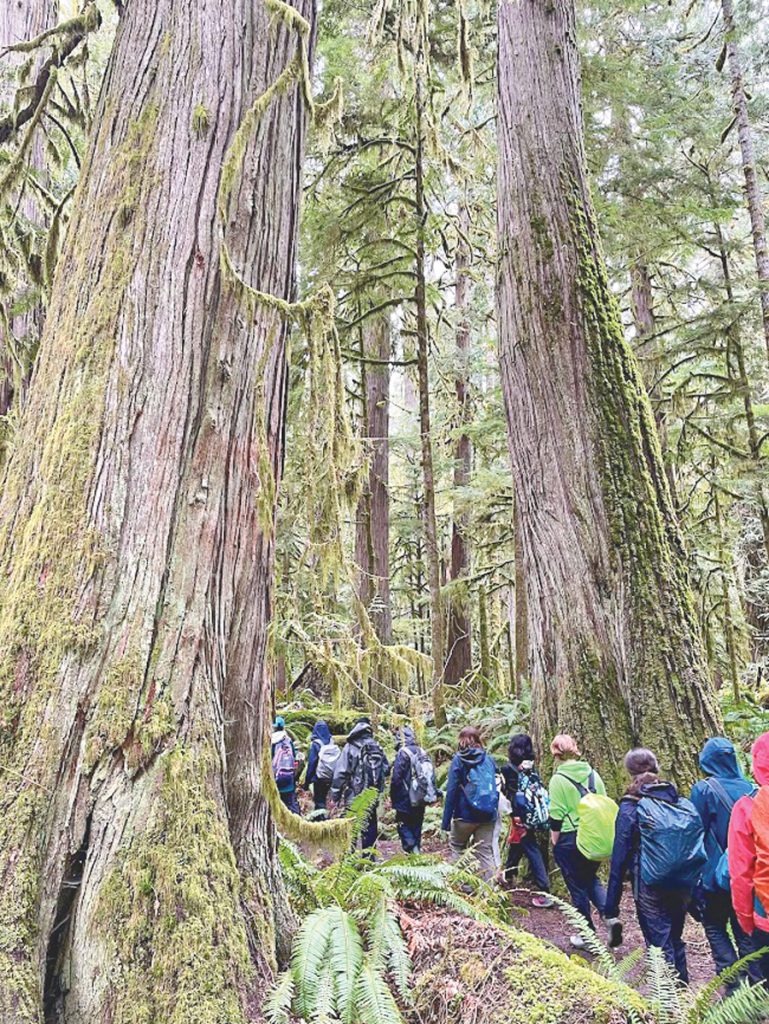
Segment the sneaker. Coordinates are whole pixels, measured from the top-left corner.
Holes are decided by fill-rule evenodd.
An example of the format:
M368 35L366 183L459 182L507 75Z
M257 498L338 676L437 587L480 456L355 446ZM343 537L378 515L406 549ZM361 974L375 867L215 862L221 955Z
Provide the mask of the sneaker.
M548 895L535 895L532 900L532 905L537 908L545 909L553 907L555 903L554 899Z
M618 947L622 944L623 934L623 924L618 918L606 919L606 923L608 934L608 946L613 949Z
M569 942L572 947L576 949L586 949L587 944L584 938L581 935L576 934L569 936Z

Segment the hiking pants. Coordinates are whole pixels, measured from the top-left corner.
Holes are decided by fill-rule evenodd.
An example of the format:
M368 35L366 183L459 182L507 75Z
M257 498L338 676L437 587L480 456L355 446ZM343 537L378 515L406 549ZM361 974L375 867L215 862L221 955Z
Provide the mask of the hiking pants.
M736 962L754 951L753 938L745 933L739 924L732 906L730 893L724 890L719 890L714 892L705 892L702 904L702 922L711 950L716 969L719 974ZM734 980L727 988L736 990L742 978L746 976L756 983L762 980L763 976L758 962L753 961L745 967L744 974ZM729 925L735 942L729 933Z
M280 791L279 795L282 802L292 813L300 815L301 813L297 797L296 790L293 789L289 791Z
M364 850L372 848L376 846L378 835L378 808L376 804L372 808L366 823L361 832L361 848Z
M478 870L482 877L488 882L492 881L495 871L494 851L493 847L495 822L473 822L455 818L451 821L451 829L449 835L450 856L452 861L458 860L468 847L471 847L478 866Z
M640 881L636 902L637 917L647 946L654 946L661 949L665 958L674 968L683 982L687 984L689 979L686 955L686 946L682 937L687 912L692 892L688 889L672 889L668 890L649 886Z
M756 963L759 969L762 979L769 985L769 932L758 929L753 931L752 942L755 951L764 950L764 955L760 957Z
M550 892L549 878L543 854L538 841L536 832L529 831L519 843L509 843L505 867L505 877L509 880L512 873L518 866L524 855L526 855L539 892Z
M606 890L597 875L600 863L586 859L578 849L576 843L576 832L562 832L554 848L554 858L561 871L574 907L583 915L590 927L594 930L590 906L591 902L602 915L606 902Z
M328 794L331 786L331 780L316 780L313 784L313 790L314 806L315 810L326 810Z
M425 812L425 807L420 807L408 812L396 811L397 829L404 853L420 853L422 831Z

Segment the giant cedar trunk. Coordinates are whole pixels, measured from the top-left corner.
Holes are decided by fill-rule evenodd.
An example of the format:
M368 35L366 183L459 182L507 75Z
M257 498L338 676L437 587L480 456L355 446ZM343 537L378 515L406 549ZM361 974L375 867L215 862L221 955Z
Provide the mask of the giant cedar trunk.
M37 369L6 474L0 512L0 686L2 690L0 862L0 1007L4 1023L135 1024L142 1022L242 1022L254 1017L254 996L274 957L275 918L282 910L275 838L260 765L271 713L264 667L273 548L272 519L283 444L286 329L277 312L258 302L247 309L220 263L221 238L249 283L284 299L292 292L299 176L305 112L297 83L279 90L241 136L220 224L216 204L225 153L249 108L295 55L297 32L253 0L221 0L213 4L130 0L119 25L64 252L60 260ZM310 18L313 0L298 0L298 11Z
M27 297L21 297L31 306L23 312L9 317L8 326L14 335L13 339L4 338L5 324L0 318L0 416L7 414L12 406L14 394L27 384L25 369L15 364L9 350L12 342L15 350L34 350L42 327L43 311L40 303L29 304ZM55 0L6 0L0 6L0 53L8 46L32 39L56 24L58 19L58 6ZM5 54L0 64L0 108L12 109L15 90L18 86L13 71L26 59L27 54ZM43 213L27 188L19 211L29 224L39 226L44 223ZM44 168L44 156L40 130L33 141L29 158L34 169L39 172Z
M501 368L527 587L529 652L536 736L541 746L556 729L573 730L589 757L614 770L627 746L640 740L656 749L662 764L681 780L694 774L699 741L716 726L717 720L653 418L634 358L624 340L607 279L586 178L573 4L569 0L499 2L499 267L498 288Z
M359 571L359 597L369 612L376 635L384 644L392 641L392 616L390 598L389 540L390 528L389 485L389 403L391 346L389 319L380 317L366 322L363 332L362 386L364 390L364 435L367 439L370 462L367 485L359 502L356 535L356 561Z

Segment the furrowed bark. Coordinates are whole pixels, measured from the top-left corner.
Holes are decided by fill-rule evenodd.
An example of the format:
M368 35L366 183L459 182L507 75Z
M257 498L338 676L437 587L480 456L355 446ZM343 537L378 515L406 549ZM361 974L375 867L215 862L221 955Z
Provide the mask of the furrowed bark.
M458 489L469 486L472 467L472 441L464 429L469 419L468 370L468 354L470 342L470 329L467 314L470 295L469 252L464 238L459 239L455 259L455 306L457 321L455 336L456 356L455 392L459 411L458 422L459 432L454 448L454 487ZM445 680L448 685L455 685L470 671L472 656L469 598L467 594L455 594L449 603L447 649ZM468 529L469 523L467 513L457 513L453 516L450 570L450 580L459 581L466 575L470 562ZM470 228L469 212L465 205L460 214L460 228L465 236Z
M286 323L272 304L244 299L244 289L221 266L222 243L250 286L282 299L292 298L305 103L296 76L274 92L234 139L251 106L297 56L297 23L279 8L273 20L260 2L229 0L214 5L132 0L122 14L66 243L59 262L38 364L5 476L0 509L0 764L0 1015L5 1024L147 1024L234 1024L254 1019L262 983L274 964L276 923L283 908L269 800L271 775L261 770L271 711L265 656L273 552L273 519L284 432ZM313 0L298 0L297 13L312 20Z
M620 758L629 745L642 741L656 750L666 773L684 782L695 775L700 741L719 724L655 426L637 365L625 341L607 278L586 177L574 11L569 0L544 5L535 0L499 3L498 302L501 368L527 590L529 649L535 731L541 749L556 729L574 732L588 755L620 783Z

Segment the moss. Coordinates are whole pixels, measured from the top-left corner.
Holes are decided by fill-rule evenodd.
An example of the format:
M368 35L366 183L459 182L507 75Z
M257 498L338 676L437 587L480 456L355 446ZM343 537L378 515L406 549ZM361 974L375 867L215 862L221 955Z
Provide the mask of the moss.
M204 138L208 133L210 129L210 115L204 104L198 103L193 111L192 120L192 131L198 139Z
M5 767L0 792L5 813L0 824L0 870L6 883L0 898L0 976L12 979L0 985L3 999L36 1002L37 978L31 959L35 951L35 908L37 900L46 791L54 785L63 740L54 724L45 726L50 699L58 693L61 669L87 657L100 639L90 602L90 584L106 558L105 539L90 526L89 502L97 449L101 439L107 386L114 349L115 328L133 270L130 236L110 216L150 181L157 112L149 109L129 130L124 141L114 149L97 198L101 216L89 211L80 224L73 224L64 258L63 283L55 287L33 391L8 464L0 506L0 701L0 757ZM85 226L112 224L108 238L91 236ZM87 170L79 187L81 194L88 186ZM93 253L107 252L98 265ZM115 720L104 731L116 728Z
M108 1015L113 1024L149 1024L156 1021L177 1024L245 1024L244 1003L253 972L242 908L243 892L224 815L209 789L206 766L210 759L195 750L179 747L161 756L162 778L150 819L142 833L133 839L101 890L96 917L114 964L110 989Z

